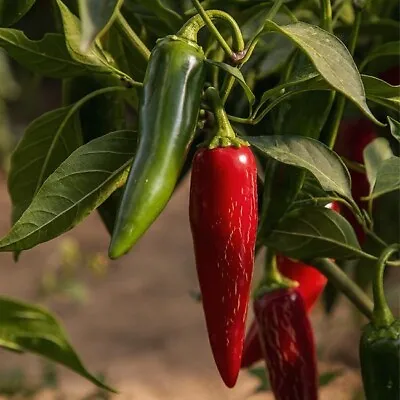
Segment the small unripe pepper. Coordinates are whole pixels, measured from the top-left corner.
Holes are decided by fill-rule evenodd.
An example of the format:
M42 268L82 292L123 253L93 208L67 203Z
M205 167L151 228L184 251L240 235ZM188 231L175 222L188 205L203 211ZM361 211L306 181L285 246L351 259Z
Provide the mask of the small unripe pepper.
M394 318L389 308L385 299L383 287L383 275L385 264L393 253L400 250L400 244L389 246L384 252L377 263L376 269L376 273L373 284L374 309L371 322L364 327L359 347L362 376L366 400L398 400L400 397L400 320Z
M191 180L189 213L195 253L196 266L200 287L209 340L216 365L223 380L229 388L235 385L240 368L246 319L254 261L254 254L257 226L257 170L254 156L247 144L236 137L217 98L216 90L210 87L205 94L213 103L218 127L218 131L209 146L198 150L193 161Z

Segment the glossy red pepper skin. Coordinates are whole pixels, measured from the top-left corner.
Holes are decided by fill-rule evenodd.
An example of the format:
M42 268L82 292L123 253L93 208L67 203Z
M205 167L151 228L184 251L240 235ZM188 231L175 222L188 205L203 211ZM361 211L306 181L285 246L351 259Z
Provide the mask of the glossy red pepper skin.
M309 312L315 304L327 283L327 278L315 268L299 261L291 259L282 255L278 255L277 259L279 271L286 277L299 283L298 291L303 298L307 312Z
M286 277L299 283L299 287L297 289L304 301L306 311L309 312L312 308L325 287L328 279L316 269L308 265L281 255L277 255L277 261L278 267L281 273ZM241 368L247 368L262 359L262 350L260 341L258 335L258 330L256 321L254 319L246 335L244 344Z
M304 301L298 290L294 289L279 289L267 293L254 301L254 311L258 327L261 344L267 368L272 391L276 400L318 400L318 377L315 347L312 328L307 313Z
M202 296L202 300L210 344L216 365L223 380L228 387L233 387L236 382L241 362L246 319L254 260L254 252L258 217L257 210L257 172L255 159L249 147L241 146L240 148L228 147L211 149L203 148L197 151L193 161L191 181L189 214L194 246L197 272Z

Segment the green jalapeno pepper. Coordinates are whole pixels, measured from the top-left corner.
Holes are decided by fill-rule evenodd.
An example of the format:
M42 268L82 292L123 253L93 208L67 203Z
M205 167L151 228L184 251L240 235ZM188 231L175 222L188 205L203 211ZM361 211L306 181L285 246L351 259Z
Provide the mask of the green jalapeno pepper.
M144 233L165 207L173 192L185 161L186 155L194 136L200 107L201 95L205 78L204 52L196 43L178 36L168 36L158 41L151 54L144 81L139 107L139 141L137 154L132 165L117 215L109 250L109 257L115 259L126 253Z

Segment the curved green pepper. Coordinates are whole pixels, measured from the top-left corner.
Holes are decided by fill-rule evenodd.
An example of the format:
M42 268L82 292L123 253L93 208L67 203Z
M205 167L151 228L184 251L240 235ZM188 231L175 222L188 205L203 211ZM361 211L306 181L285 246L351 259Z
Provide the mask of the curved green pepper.
M117 216L109 250L110 258L115 259L126 253L144 233L165 207L173 192L185 160L188 149L193 139L196 127L205 77L204 52L195 42L176 36L168 36L158 41L151 54L144 81L139 107L139 142L137 154L132 165Z
M377 263L373 285L373 289L374 307L372 315L371 322L365 326L361 338L359 347L362 377L366 400L398 400L400 397L400 320L395 319L386 301L383 286L383 281L385 264L390 258L392 254L400 251L400 244L393 244L384 250Z
M360 358L365 395L367 400L398 400L400 397L400 320L395 320L390 326L380 328L376 327L372 324L368 324L364 329L360 343Z

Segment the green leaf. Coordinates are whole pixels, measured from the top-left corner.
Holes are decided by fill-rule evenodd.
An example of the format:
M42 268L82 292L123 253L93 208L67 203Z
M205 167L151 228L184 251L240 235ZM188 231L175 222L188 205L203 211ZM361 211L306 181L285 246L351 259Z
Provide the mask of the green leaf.
M394 41L392 42L387 42L376 47L372 50L364 60L360 67L360 70L364 69L365 66L374 59L386 56L400 56L400 41Z
M390 129L392 136L400 142L400 122L388 116L387 118L389 123Z
M319 75L314 68L307 64L299 70L284 83L264 92L261 98L260 102L258 106L259 108L269 100L274 97L278 95L284 95L288 89L303 91L311 89L315 89L314 88L316 81L321 81L322 89L329 89L329 86L325 82L321 80Z
M32 122L28 127L23 137L14 151L11 158L10 171L8 181L8 188L11 198L13 207L12 216L12 221L16 222L27 208L31 202L35 194L46 179L72 152L82 144L80 123L78 113L72 112L73 106L63 108L54 110L44 114Z
M368 99L374 102L382 105L386 107L394 110L398 112L400 109L400 86L393 86L386 82L380 79L370 76L366 75L362 75L363 80L367 96Z
M10 56L26 68L38 74L56 78L62 78L71 77L83 74L87 72L87 67L83 64L71 58L66 46L63 35L48 33L41 40L35 41L28 39L23 32L15 29L0 28L0 46L4 48Z
M0 26L5 27L15 24L19 20L29 11L34 4L36 0L0 0Z
M69 230L75 226L101 204L119 187L125 183L128 168L131 163L136 146L136 134L131 131L117 131L98 138L80 147L66 159L44 183L28 208L6 236L0 240L0 251L19 251L31 248L38 244L52 239Z
M183 24L183 21L180 15L171 8L169 6L167 1L163 0L138 0L137 2L147 9L152 13L156 15L157 19L162 21L167 24L171 31L171 33L176 33L180 29Z
M26 130L25 134L12 155L8 186L13 205L12 222L16 222L29 205L33 197L50 174L78 147L82 144L82 134L77 111L89 100L99 95L126 89L120 87L108 87L91 93L83 98L73 105L52 111L44 114L31 123Z
M365 164L366 170L366 174L371 188L374 186L376 178L377 172L383 161L393 156L393 152L387 139L381 137L375 139L364 148L363 152L363 156Z
M245 80L240 70L225 63L221 62L214 61L209 59L205 59L208 64L214 65L218 67L234 77L242 87L244 90L247 98L251 106L254 104L255 100L255 96L245 81Z
M400 158L394 156L382 162L377 172L376 177L375 184L371 193L368 199L375 199L387 193L400 189Z
M271 158L266 160L262 209L259 221L258 231L260 236L267 236L286 213L292 204L302 186L304 180L305 170L281 163Z
M87 52L90 47L96 39L102 35L109 28L117 14L118 11L122 5L123 0L79 0L79 5L82 28L82 33L80 47L83 52Z
M327 257L336 259L356 257L363 254L353 229L346 219L336 212L324 207L307 206L291 212L284 218L278 226L268 237L264 238L264 244L277 250L290 257L298 259L307 259L319 257Z
M113 131L127 129L127 122L125 112L123 95L127 94L126 92L112 92L102 96L98 96L90 100L83 105L79 112L84 143ZM113 84L111 75L100 75L84 76L71 79L64 83L63 88L63 97L65 104L70 104L80 100L90 93ZM121 195L117 190L102 204L97 209L109 233L112 233L114 223ZM135 94L136 90L129 90L129 94Z
M258 35L259 32L263 27L271 7L264 3L265 4L259 4L244 11L243 16L241 12L239 17L243 20L243 24L239 22L243 38L247 43L247 41L251 42L254 37Z
M297 96L290 101L281 105L281 109L285 110L280 117L282 121L279 132L281 134L294 134L304 136L311 138L318 139L322 129L326 122L330 112L334 97L334 92L307 91ZM312 107L304 107L305 104L312 104Z
M294 205L299 201L309 200L319 198L330 198L329 194L324 190L322 188L315 176L308 172L307 171L303 185L301 190L296 198ZM331 199L337 199L334 195Z
M294 98L280 105L274 125L276 134L294 134L318 139L321 131L328 117L335 95L334 91L324 92L316 92L307 90ZM298 51L293 59L293 68L289 80L299 82L295 87L290 87L291 90L295 90L298 86L307 88L308 84L312 78L320 77L312 64L304 54ZM314 107L305 107L304 104L312 104Z
M400 239L400 223L399 225L400 217L400 190L398 189L384 194L374 199L373 208L373 212L374 232L383 240L387 243L399 243Z
M63 365L78 374L87 379L95 385L111 392L116 391L103 383L87 371L76 353L68 341L63 329L53 315L41 308L5 297L0 297L0 346L13 350L14 349L35 353Z
M334 192L348 199L351 199L350 176L344 164L339 156L319 141L305 137L289 135L285 135L279 136L274 136L246 137L245 139L265 156L271 157L282 163L304 168L313 174L317 179L324 190Z
M123 38L115 24L110 27L107 33L106 39L104 45L106 51L111 55L119 69L133 78L138 81L143 81L147 63L144 61L143 57L138 54L136 49L134 49L129 45L125 50ZM137 97L137 92L131 94ZM137 105L133 108L137 109Z
M256 123L260 122L265 116L270 111L281 103L299 95L311 95L311 91L330 91L331 87L319 76L309 78L293 86L291 83L281 85L264 93L264 100L274 97L277 93L279 88L281 94L273 99L267 107L265 107L260 113L260 106L258 106L254 116L253 117L255 122ZM290 107L290 102L288 106L286 103L283 107ZM288 85L288 91L287 88L280 89L285 86ZM324 118L326 113L323 113Z
M366 116L379 125L382 125L373 115L367 105L363 83L354 61L346 47L338 38L331 34L316 26L300 22L283 26L279 26L271 21L267 21L266 26L268 29L280 32L285 35L304 51L323 78L335 89L344 95L356 105Z
M242 69L245 70L252 67L255 71L257 80L262 80L274 73L287 64L289 58L295 49L293 43L285 37L276 33L270 33L267 37L267 43L265 43L264 48L259 48L262 39L260 40L258 45L255 50L253 55L248 62L243 65Z
M97 46L92 46L87 52L83 52L80 47L81 37L80 25L79 21L64 4L61 0L56 0L61 13L62 20L65 34L67 48L72 58L76 61L84 65L90 71L98 73L113 73L115 70Z

